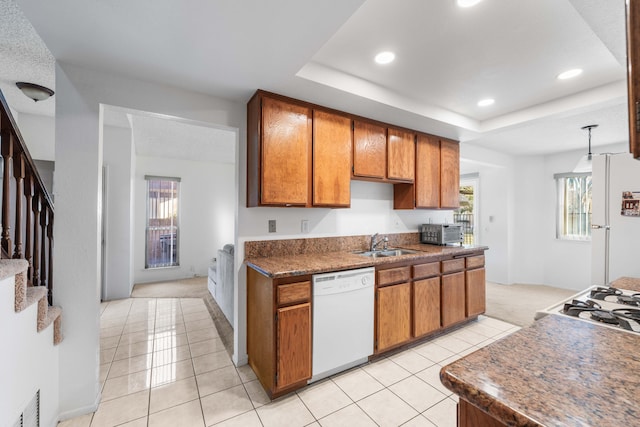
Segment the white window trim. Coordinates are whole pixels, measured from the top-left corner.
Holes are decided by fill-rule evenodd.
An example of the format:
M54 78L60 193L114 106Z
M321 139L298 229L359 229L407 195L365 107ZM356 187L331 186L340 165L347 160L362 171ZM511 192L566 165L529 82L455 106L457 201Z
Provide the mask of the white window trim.
M564 203L564 187L566 178L577 177L591 176L591 173L559 173L554 175L556 190L556 240L567 242L575 242L590 243L592 239L591 234L587 236L563 235L561 231L563 228L563 213L565 208Z

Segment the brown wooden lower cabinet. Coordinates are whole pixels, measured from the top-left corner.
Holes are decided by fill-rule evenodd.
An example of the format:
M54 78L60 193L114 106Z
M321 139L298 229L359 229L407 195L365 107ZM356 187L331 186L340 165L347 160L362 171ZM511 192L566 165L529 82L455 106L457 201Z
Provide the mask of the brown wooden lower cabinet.
M458 404L458 427L504 427L507 425L497 420L467 401L461 398Z
M441 325L440 313L441 309L440 302L440 276L413 282L413 306L414 320L413 324L414 330L414 337L420 337L436 330L440 329Z
M411 286L409 282L378 288L376 292L377 316L376 348L378 352L401 344L409 340L411 336Z
M285 388L296 383L310 378L312 373L311 334L311 307L310 302L298 305L277 309L277 376L276 384L277 388Z
M485 277L485 268L479 268L477 269L466 271L466 313L467 317L474 316L484 313L486 308Z
M465 272L456 273L443 275L441 278L441 289L442 295L441 312L442 326L446 327L464 320L466 316L465 280Z
M312 346L311 287L310 276L305 276L282 279L270 279L252 268L247 268L247 350L249 363L269 397L274 398L305 385L312 374Z

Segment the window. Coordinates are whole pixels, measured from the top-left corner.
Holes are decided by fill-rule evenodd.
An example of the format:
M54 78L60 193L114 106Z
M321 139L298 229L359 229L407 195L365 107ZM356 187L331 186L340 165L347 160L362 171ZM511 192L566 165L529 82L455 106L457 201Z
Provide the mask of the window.
M147 211L146 234L146 245L145 268L155 268L179 266L179 194L180 178L145 176L147 184Z
M590 240L591 236L592 198L592 179L591 174L559 174L555 176L557 182L558 196L558 205L557 238L568 240Z

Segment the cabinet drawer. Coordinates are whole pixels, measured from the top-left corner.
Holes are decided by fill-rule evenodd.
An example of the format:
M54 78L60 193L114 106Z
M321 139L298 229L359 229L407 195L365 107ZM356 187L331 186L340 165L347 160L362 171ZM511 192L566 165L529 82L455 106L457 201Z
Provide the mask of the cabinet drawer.
M440 262L432 262L434 263L419 264L413 266L413 279L426 278L436 276L440 274Z
M283 305L290 304L296 302L302 302L309 301L311 296L311 285L310 281L301 282L281 285L277 287L277 305Z
M410 269L409 265L404 267L401 267L382 270L377 271L377 285L384 285L399 282L409 281L410 277Z
M471 269L480 267L484 266L485 262L485 258L484 255L479 255L477 256L471 256L466 258L466 267L467 269Z
M460 271L464 270L465 266L465 259L463 258L458 258L460 259L455 259L442 261L442 273L444 274L452 272Z

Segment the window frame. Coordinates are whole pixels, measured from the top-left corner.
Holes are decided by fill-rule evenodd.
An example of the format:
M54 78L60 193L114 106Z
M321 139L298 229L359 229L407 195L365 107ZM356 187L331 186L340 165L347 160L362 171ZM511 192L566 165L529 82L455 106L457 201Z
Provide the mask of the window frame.
M180 242L181 198L181 188L180 190L181 177L176 177L145 175L146 192L145 197L146 208L145 219L145 269L150 270L180 267ZM171 223L170 228L175 228L175 244L171 238L170 251L175 246L175 256L170 255L171 263L154 264L150 263L149 250L149 243L150 219L157 219L157 210L153 218L151 216L150 183L154 181L159 181L176 183L176 208L170 208L172 213L175 210L176 221Z
M591 242L592 205L592 194L593 188L592 175L589 171L585 173L567 173L555 174L554 177L556 188L556 239L562 241ZM567 232L566 228L566 215L567 217L566 198L567 180L573 178L585 178L584 187L581 192L581 197L585 197L584 193L588 192L591 196L587 201L583 201L581 207L585 208L585 202L588 206L588 212L583 209L577 214L586 214L587 221L584 228L585 234L571 234Z

